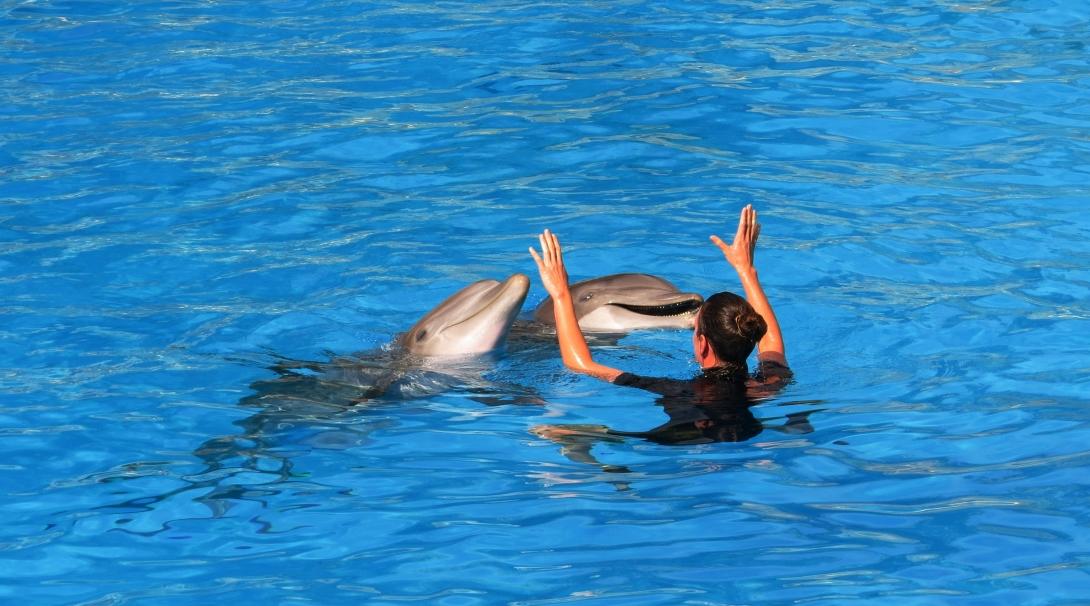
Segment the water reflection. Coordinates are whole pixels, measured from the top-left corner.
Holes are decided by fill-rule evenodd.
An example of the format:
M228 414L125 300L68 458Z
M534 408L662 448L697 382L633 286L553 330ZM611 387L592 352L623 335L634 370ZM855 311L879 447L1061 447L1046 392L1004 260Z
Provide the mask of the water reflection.
M143 480L157 482L124 500L104 503L93 509L118 515L115 528L132 534L153 535L168 530L168 523L150 514L164 507L172 510L193 502L207 508L213 517L224 517L233 509L251 503L264 510L287 491L310 494L340 489L319 484L311 476L313 469L297 470L299 460L314 451L343 451L369 444L374 433L398 428L407 403L414 400L427 405L428 398L444 393L480 406L539 405L545 403L531 388L487 376L496 374L496 356L475 356L440 361L415 359L394 350L384 350L353 356L331 356L325 361L296 360L273 356L232 360L271 371L272 375L250 383L250 391L237 405L253 413L232 423L238 430L207 439L192 451L198 463L194 470L191 461L139 461L77 480L77 484L105 484L120 480Z
M666 422L645 431L621 431L602 425L570 424L539 425L531 429L532 433L560 444L562 455L575 462L595 465L608 472L626 473L631 471L628 467L600 462L590 451L596 444L606 442L620 443L631 437L664 445L690 445L723 442L743 442L752 439L767 429L790 435L801 435L814 432L808 417L822 409L812 409L762 420L753 415L753 407L767 400L767 397L754 397L750 395L740 398L705 401L689 396L666 395L658 398L657 403L669 418ZM789 402L789 404L815 404L819 401Z

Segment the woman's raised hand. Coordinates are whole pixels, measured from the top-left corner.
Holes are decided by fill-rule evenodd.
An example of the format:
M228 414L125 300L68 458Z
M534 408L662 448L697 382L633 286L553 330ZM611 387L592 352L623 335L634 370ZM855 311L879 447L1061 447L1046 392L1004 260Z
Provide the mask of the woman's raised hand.
M537 265L543 285L549 294L555 299L559 296L569 292L568 288L569 284L560 244L555 234L546 229L539 237L539 241L542 251L540 256L533 247L528 248L530 253Z
M733 243L729 245L715 235L710 236L711 241L720 249L728 262L740 273L752 269L756 243L760 233L760 225L757 221L757 213L750 204L742 209Z

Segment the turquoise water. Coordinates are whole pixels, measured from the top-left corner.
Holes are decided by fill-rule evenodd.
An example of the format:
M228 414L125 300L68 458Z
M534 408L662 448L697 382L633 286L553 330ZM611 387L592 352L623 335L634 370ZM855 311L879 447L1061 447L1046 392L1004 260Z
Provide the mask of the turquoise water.
M0 565L0 600L42 604L595 604L1085 604L1090 597L1089 479L1090 194L1090 9L1057 1L948 3L786 2L440 3L408 2L44 2L0 2ZM278 408L252 405L280 359L319 361L379 350L444 297L472 280L534 270L525 249L544 226L562 234L573 279L623 271L653 272L704 295L739 285L706 236L730 234L740 206L756 205L764 225L757 264L784 328L796 383L753 410L764 430L745 442L667 446L637 439L593 444L595 465L528 431L537 424L602 424L625 431L649 430L666 420L650 396L565 373L549 343L523 344L473 364L476 383L425 374L418 397L384 398L344 410L345 390L311 387ZM638 373L685 376L694 370L686 332L639 333L597 349L601 360ZM526 309L545 297L535 277Z

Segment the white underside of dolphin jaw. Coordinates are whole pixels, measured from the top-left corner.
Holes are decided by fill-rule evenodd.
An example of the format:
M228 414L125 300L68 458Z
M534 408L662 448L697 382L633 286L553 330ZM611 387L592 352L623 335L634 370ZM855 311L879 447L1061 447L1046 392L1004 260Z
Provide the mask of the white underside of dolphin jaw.
M630 330L662 328L692 328L696 314L695 310L675 315L663 316L641 314L613 305L604 305L593 310L578 319L581 330L595 332L626 332Z

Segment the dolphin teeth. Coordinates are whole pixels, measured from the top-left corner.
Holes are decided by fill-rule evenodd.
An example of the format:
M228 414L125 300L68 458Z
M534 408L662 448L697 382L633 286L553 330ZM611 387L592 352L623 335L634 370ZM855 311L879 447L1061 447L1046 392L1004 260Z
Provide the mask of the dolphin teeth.
M654 316L669 316L680 315L689 312L694 311L700 307L701 303L696 300L688 300L675 303L649 306L619 303L612 303L612 305L643 315Z

